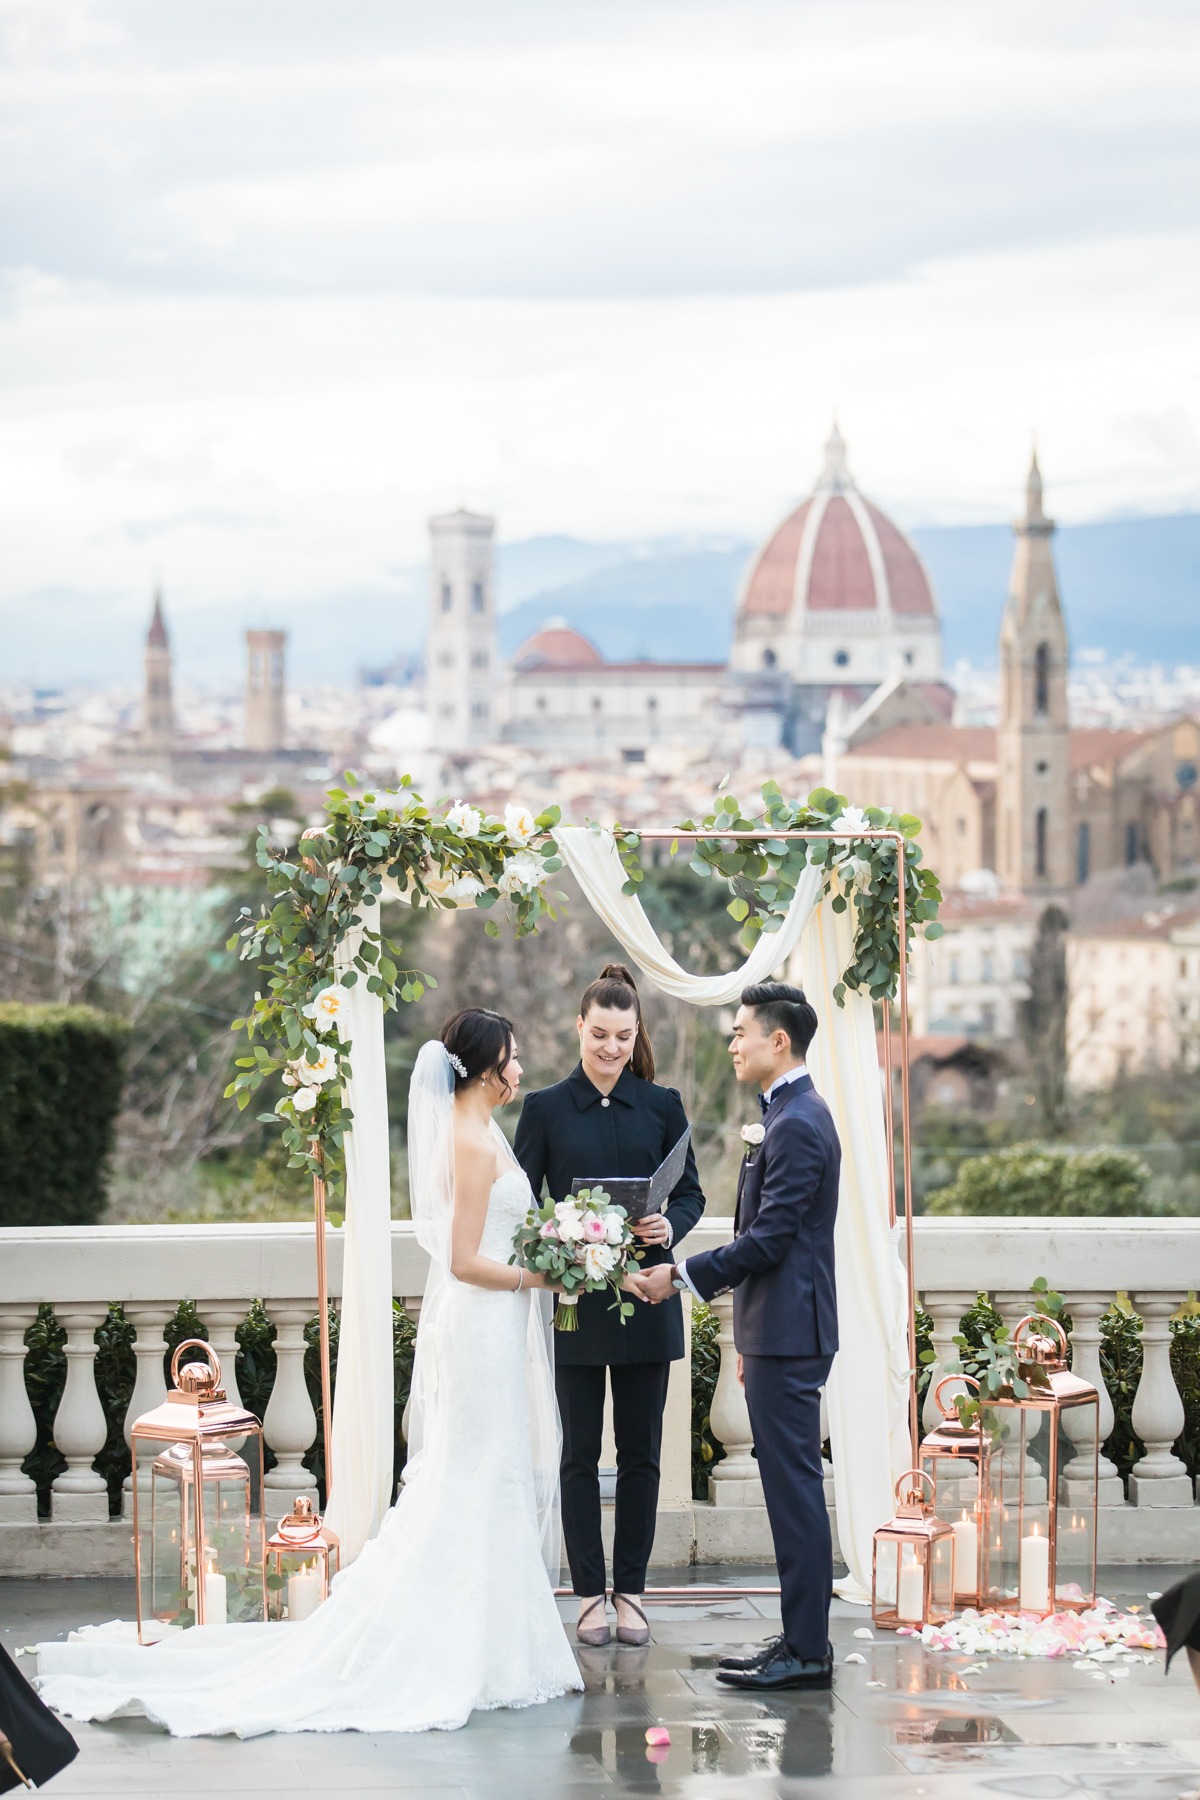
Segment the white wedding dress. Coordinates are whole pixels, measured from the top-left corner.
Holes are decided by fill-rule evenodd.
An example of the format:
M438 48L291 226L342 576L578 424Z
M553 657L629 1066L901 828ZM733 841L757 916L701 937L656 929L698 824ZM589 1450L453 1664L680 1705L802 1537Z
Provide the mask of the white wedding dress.
M355 1563L335 1580L328 1601L303 1623L212 1627L173 1632L152 1648L114 1642L104 1628L39 1648L39 1691L52 1708L75 1719L102 1720L129 1713L144 1715L179 1736L306 1731L412 1732L462 1727L473 1710L530 1706L583 1688L558 1614L545 1563L535 1475L539 1457L533 1446L549 1373L534 1294L469 1287L446 1274L438 1287L439 1304L418 1331L417 1358L423 1383L437 1401L425 1407L425 1434L393 1508ZM524 1174L514 1164L492 1186L480 1252L504 1263L532 1197Z

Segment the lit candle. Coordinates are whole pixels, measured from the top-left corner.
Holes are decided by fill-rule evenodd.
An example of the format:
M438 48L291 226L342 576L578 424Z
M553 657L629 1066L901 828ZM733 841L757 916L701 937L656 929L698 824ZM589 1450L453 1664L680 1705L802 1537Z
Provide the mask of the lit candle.
M206 1574L204 1586L206 1625L225 1625L227 1621L227 1582L225 1577L211 1568Z
M912 1554L908 1553L902 1562L899 1572L897 1607L898 1617L906 1623L919 1624L924 1623L924 1588L923 1569Z
M955 1596L971 1595L976 1592L978 1573L978 1529L974 1520L964 1511L961 1520L952 1522L955 1541Z
M306 1566L288 1578L288 1614L291 1622L298 1622L310 1616L321 1603L321 1578L317 1568Z
M1043 1613L1049 1610L1049 1539L1041 1534L1036 1524L1030 1536L1022 1538L1020 1547L1018 1599L1020 1607L1024 1610Z

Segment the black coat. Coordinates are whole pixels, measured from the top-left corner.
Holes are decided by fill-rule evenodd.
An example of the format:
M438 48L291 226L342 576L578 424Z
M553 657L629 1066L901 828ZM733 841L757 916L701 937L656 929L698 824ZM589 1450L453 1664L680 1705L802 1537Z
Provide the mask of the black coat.
M0 1752L0 1792L16 1789L22 1793L28 1791L11 1766L13 1762L28 1781L42 1787L75 1758L77 1751L75 1740L51 1710L44 1704L4 1650L0 1647L0 1729L11 1745L8 1756Z
M742 1163L733 1241L687 1260L687 1276L706 1300L734 1289L734 1331L737 1350L746 1355L815 1357L832 1355L839 1349L834 1260L834 1232L839 1192L841 1148L831 1114L807 1074L776 1091L765 1116L765 1136L752 1161Z
M515 1154L540 1200L544 1183L555 1202L567 1197L576 1178L644 1177L653 1174L686 1129L688 1122L679 1092L639 1078L625 1067L606 1104L579 1064L565 1080L526 1097L515 1135ZM576 1333L555 1333L556 1360L563 1365L626 1364L678 1360L685 1355L682 1309L678 1295L655 1307L636 1301L634 1315L623 1323L606 1292L581 1297ZM690 1144L684 1171L670 1197L667 1213L676 1246L692 1228L706 1206ZM644 1251L643 1266L675 1260L666 1246L651 1246Z

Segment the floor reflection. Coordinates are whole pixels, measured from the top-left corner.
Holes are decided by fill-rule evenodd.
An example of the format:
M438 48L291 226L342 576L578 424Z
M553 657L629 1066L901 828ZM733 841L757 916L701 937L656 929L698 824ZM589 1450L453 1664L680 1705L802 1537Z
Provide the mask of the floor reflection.
M622 1787L646 1791L661 1790L684 1777L693 1775L819 1777L834 1772L833 1701L823 1694L813 1703L798 1705L785 1716L737 1721L724 1720L670 1725L672 1743L657 1750L647 1745L643 1723L580 1729L571 1735L571 1753L592 1758Z

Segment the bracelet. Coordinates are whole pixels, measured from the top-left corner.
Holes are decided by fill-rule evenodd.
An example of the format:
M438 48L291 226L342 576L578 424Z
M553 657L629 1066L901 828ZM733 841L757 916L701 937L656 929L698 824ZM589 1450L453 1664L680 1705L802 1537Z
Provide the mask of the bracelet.
M519 1265L518 1268L518 1281L514 1292L520 1292L524 1284L524 1267Z

